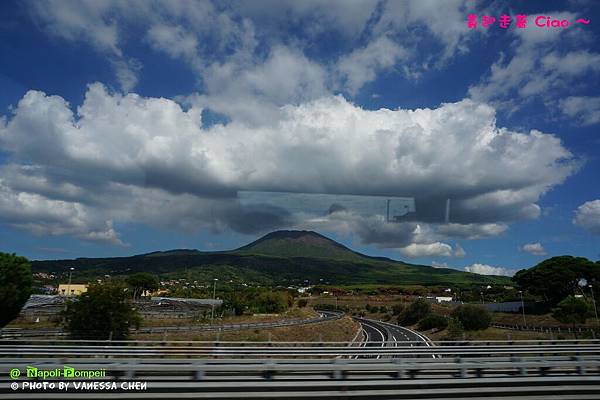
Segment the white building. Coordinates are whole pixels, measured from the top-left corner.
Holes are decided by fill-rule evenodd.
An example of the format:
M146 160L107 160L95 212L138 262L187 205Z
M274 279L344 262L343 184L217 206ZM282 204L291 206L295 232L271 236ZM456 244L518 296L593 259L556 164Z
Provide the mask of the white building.
M441 296L436 296L435 298L438 303L446 302L450 302L453 301L453 297Z

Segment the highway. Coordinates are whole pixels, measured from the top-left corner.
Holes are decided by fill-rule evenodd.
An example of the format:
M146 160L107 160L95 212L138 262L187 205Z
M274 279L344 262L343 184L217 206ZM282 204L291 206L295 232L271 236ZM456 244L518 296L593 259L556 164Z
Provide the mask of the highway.
M432 343L427 337L419 333L404 327L385 322L363 318L355 318L355 320L359 322L367 334L367 341L372 342L406 342L417 343L422 342L424 345ZM398 343L388 343L389 344L395 345Z
M389 323L375 320L356 317L355 320L360 323L365 334L366 339L363 346L372 347L391 347L406 346L410 347L421 346L432 346L432 342L425 336L410 329ZM436 354L431 354L432 359L436 357ZM383 357L380 354L378 358Z

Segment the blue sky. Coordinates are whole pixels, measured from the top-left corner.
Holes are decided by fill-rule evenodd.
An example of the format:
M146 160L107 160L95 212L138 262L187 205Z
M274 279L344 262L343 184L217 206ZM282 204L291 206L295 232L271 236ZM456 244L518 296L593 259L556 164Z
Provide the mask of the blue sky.
M593 1L318 1L41 1L2 2L0 10L0 251L16 252L35 259L126 255L172 248L233 249L275 229L313 229L369 254L484 273L509 274L554 255L571 254L600 259L600 135L600 26L600 5ZM416 199L416 216L397 223L348 209L319 214L286 209L286 205L241 204L237 191L404 197ZM467 15L512 16L512 26L468 29ZM536 17L570 21L567 28L537 27ZM515 28L515 17L527 14L527 28ZM452 199L449 221L442 217L446 199Z

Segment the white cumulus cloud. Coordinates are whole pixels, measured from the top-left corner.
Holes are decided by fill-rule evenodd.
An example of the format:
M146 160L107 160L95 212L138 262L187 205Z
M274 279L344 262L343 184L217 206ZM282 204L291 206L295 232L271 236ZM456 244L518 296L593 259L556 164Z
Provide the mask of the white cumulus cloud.
M588 96L570 96L559 101L559 107L564 114L569 117L575 118L583 126L598 124L600 121L600 97Z
M528 243L523 245L520 249L525 252L529 253L533 255L543 256L547 254L546 251L541 243L537 242L535 243Z
M595 79L600 73L600 54L581 47L586 41L582 30L564 29L515 29L512 33L514 39L507 51L501 52L496 62L491 65L489 73L483 76L479 83L469 88L469 94L475 100L488 102L511 111L515 111L534 99L542 99L545 105L571 116L577 116L579 124L592 124L596 120L597 108L592 99L585 104L576 96L558 102L556 93L567 94L579 89L578 82L583 78ZM553 18L573 21L578 17L574 12L550 12ZM531 15L528 20L533 21L538 15ZM565 42L570 45L565 47Z
M408 56L408 51L387 37L383 36L376 39L363 48L356 49L352 53L345 55L338 60L337 69L342 78L345 82L345 86L350 93L354 94L367 82L373 81L381 70L387 69L395 65L399 59Z
M49 201L60 201L83 209L106 227L109 221L130 221L159 224L194 208L190 221L198 226L231 227L245 232L248 228L228 217L238 190L248 190L403 196L413 193L419 204L419 221L388 225L377 218L348 220L366 242L403 248L411 243L430 244L451 237L471 239L501 234L510 222L536 217L539 213L538 199L549 189L559 184L577 168L577 162L556 136L537 131L519 132L496 126L494 108L468 100L446 104L434 109L398 110L365 110L338 96L324 95L320 98L274 108L273 118L247 123L245 118L204 128L201 107L195 106L185 110L174 100L110 93L102 84L91 84L76 113L63 98L32 90L21 99L10 115L0 120L0 145L10 155L9 162L0 168L0 177L5 189L0 202L6 211L3 218L7 219L16 203L10 199L24 195L38 196ZM268 73L249 70L246 80L261 88ZM291 221L293 217L276 210L271 223L254 225L271 227ZM443 211L446 198L452 198L451 224L443 224ZM283 49L282 55L273 55L273 62L284 62L292 54ZM269 213L253 210L252 224ZM280 90L296 90L283 84ZM381 233L393 230L392 237Z
M475 263L471 265L463 267L465 271L482 275L491 275L506 276L510 276L514 275L515 271L513 270L502 267L491 266L486 264Z
M575 217L573 221L574 224L594 234L600 235L600 200L594 200L586 202L578 207L575 213Z
M400 249L399 249L402 254L410 258L429 257L435 256L436 257L451 257L453 254L453 250L451 246L445 243L435 242L436 243L422 244L412 243L409 245Z

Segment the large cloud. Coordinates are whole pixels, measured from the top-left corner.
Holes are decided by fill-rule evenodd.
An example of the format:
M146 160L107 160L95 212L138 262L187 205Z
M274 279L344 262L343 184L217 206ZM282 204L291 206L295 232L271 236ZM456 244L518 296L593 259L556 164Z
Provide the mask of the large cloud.
M600 235L600 200L594 200L586 202L578 207L575 213L575 217L573 221L574 224L594 234Z
M105 222L132 221L154 223L181 217L181 210L195 209L190 220L199 226L229 226L241 231L248 231L239 220L257 221L267 214L274 215L269 223L256 225L257 229L291 223L295 220L283 210L243 210L256 218L233 218L236 190L254 190L402 196L415 196L421 208L418 220L404 224L391 241L401 248L409 244L397 236L415 237L415 222L428 222L436 225L421 224L420 231L434 231L437 236L475 238L501 233L509 222L537 216L540 210L536 203L542 194L565 179L577 167L572 156L555 136L537 131L517 132L495 126L494 109L469 100L443 105L436 109L367 111L339 97L325 96L316 100L280 107L272 120L250 125L235 120L203 129L202 109L195 107L185 110L173 100L109 93L102 84L92 84L87 92L83 103L74 114L63 98L30 90L0 127L0 146L11 155L0 173L4 189L0 201L5 210L12 208L9 198L26 194L75 205ZM362 221L360 225L364 240L380 243L386 240L381 235L383 224ZM446 198L452 199L451 224L443 225L443 205Z

